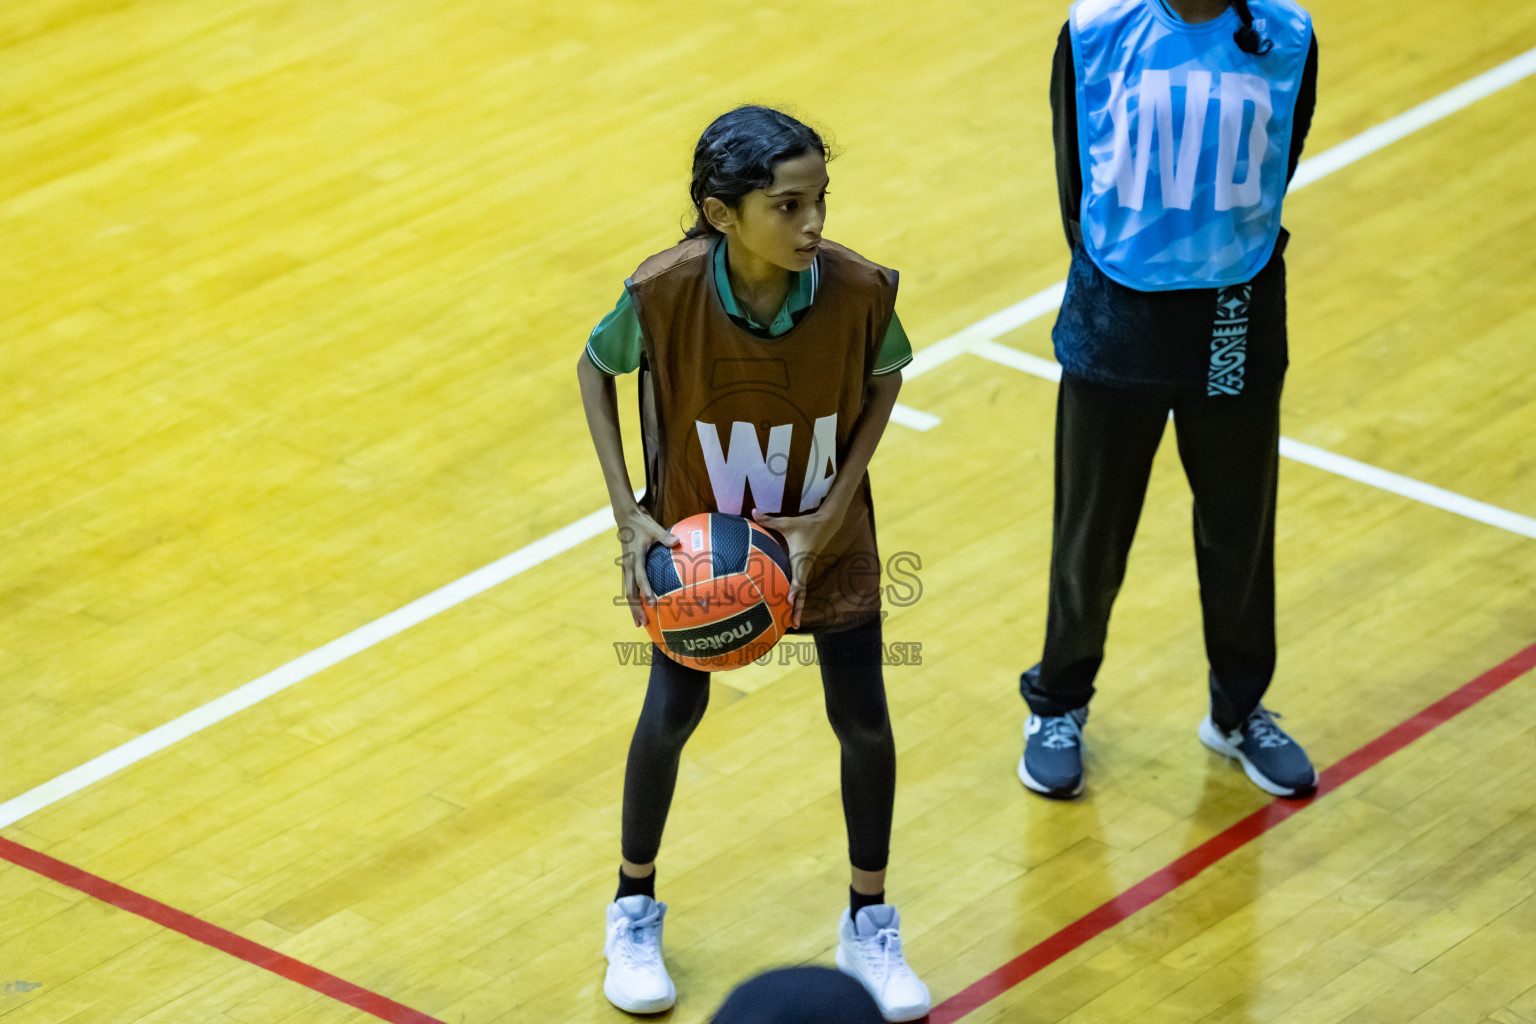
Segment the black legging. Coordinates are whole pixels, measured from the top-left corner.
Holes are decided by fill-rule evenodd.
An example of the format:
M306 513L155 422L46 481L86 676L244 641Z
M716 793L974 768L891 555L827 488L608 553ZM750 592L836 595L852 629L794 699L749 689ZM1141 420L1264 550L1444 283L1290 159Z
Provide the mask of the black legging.
M878 619L839 633L815 634L829 721L841 745L842 796L852 865L866 871L882 871L887 865L895 789L895 751L885 695L881 664L882 627ZM679 665L655 649L646 697L629 751L625 779L622 826L622 855L633 864L646 864L656 859L674 791L681 751L705 712L709 694L709 673Z

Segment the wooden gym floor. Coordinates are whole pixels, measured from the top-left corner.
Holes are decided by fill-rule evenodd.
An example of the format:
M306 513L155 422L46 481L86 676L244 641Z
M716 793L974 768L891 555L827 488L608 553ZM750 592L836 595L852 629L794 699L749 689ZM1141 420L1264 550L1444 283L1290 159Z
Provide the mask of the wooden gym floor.
M1066 260L1056 207L1044 85L1064 4L805 2L736 7L671 0L554 5L438 0L15 0L0 10L0 455L7 475L0 513L0 1016L9 1024L620 1021L601 996L601 913L613 886L623 757L646 677L612 646L639 637L613 602L616 552L571 366L634 264L676 238L692 141L711 116L743 100L788 103L836 134L830 236L904 272L899 311L921 349L1058 282ZM1050 313L935 348L901 394L913 426L892 424L872 468L884 552L920 557L921 599L890 611L888 640L922 644L922 664L887 670L901 765L889 895L902 908L908 956L944 1004L933 1019L1100 1022L1536 1022L1536 501L1536 78L1519 79L1310 183L1287 204L1292 348L1279 533L1281 668L1269 701L1338 785L1287 817L1194 739L1205 695L1186 491L1170 444L1160 455L1093 712L1087 798L1063 805L1025 795L1013 774L1023 710L1014 682L1041 642L1051 499L1052 384L1006 364L1049 353ZM679 1022L702 1022L736 981L776 963L828 962L847 879L835 751L813 668L773 665L718 677L712 709L689 748L659 870ZM1315 0L1322 75L1309 155L1331 148L1536 47L1532 4ZM1352 754L1501 664L1496 689L1384 760ZM409 619L379 617L518 550L482 592L438 594ZM1162 869L1201 849L1226 853L1178 888ZM1015 959L1040 944L1062 955L1039 970Z

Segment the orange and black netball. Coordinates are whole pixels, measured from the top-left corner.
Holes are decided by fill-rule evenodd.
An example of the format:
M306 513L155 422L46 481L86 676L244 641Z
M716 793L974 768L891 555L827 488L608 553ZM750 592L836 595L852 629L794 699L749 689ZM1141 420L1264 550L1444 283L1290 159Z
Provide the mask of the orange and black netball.
M737 669L767 654L789 628L792 611L789 595L791 570L785 547L771 532L743 517L719 513L702 513L685 518L670 528L681 543L674 549L656 545L646 553L645 571L658 603L648 613L646 627L656 645L675 662L708 672Z

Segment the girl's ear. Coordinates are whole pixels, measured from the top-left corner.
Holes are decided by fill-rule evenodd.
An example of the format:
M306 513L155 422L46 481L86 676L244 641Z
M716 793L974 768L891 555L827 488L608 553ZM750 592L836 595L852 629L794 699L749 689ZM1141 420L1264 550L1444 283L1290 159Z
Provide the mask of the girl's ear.
M711 196L705 199L702 205L702 213L709 224L722 233L735 224L737 219L737 211L728 206L720 198Z

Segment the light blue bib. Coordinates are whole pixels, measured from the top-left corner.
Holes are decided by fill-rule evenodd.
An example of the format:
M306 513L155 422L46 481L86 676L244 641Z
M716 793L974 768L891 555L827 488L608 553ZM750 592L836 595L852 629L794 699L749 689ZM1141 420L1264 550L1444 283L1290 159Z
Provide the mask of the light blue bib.
M1170 15L1157 0L1080 0L1072 5L1069 24L1075 66L1079 148L1084 186L1080 218L1087 255L1114 281L1143 291L1219 287L1248 282L1269 260L1278 236L1288 167L1294 108L1311 40L1310 15L1291 0L1250 0L1256 28L1274 47L1261 57L1242 52L1232 37L1240 23L1234 10L1204 24L1190 25Z

